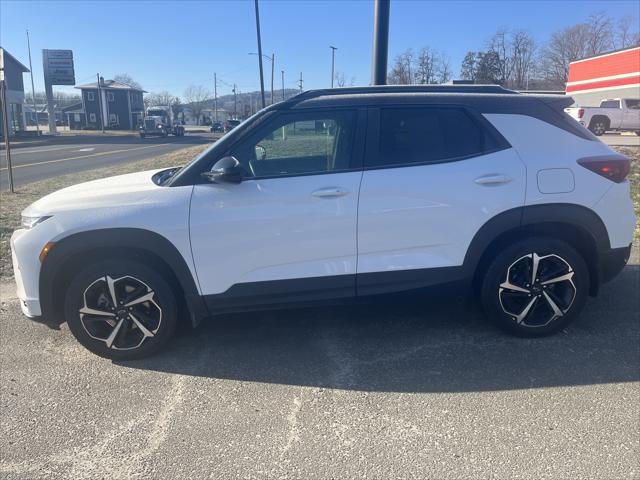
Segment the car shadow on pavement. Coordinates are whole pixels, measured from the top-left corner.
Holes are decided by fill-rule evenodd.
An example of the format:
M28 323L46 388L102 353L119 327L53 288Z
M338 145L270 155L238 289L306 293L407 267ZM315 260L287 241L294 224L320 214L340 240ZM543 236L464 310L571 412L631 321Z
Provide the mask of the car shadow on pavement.
M454 293L432 293L413 300L349 306L247 313L219 316L195 330L184 331L162 354L147 359L120 363L124 367L219 379L365 391L420 392L448 392L487 391L640 381L640 298L640 266L628 266L614 281L603 286L599 297L589 299L582 316L563 332L550 337L535 339L516 338L502 333L485 321L480 310L470 299Z

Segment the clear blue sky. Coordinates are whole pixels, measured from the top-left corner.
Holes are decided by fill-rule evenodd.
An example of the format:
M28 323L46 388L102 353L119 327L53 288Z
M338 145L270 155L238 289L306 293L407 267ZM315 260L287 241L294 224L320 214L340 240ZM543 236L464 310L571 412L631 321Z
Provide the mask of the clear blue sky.
M94 81L98 71L106 78L118 73L128 73L148 91L168 90L179 96L191 83L213 89L213 72L219 73L219 95L229 93L234 81L242 91L258 90L259 86L257 58L247 53L257 51L253 1L170 1L166 0L93 2L85 1L24 1L0 0L0 44L28 67L28 59L25 29L30 29L36 89L43 90L41 48L74 50L77 83ZM481 49L490 35L500 27L527 29L540 41L546 40L552 32L586 19L591 12L603 10L616 19L625 15L640 17L640 3L636 0L608 1L449 1L391 0L390 58L409 47L429 46L449 54L454 75L458 74L461 61L466 51ZM305 89L327 87L330 82L331 55L329 45L337 46L336 70L343 72L347 78L355 77L356 84L369 84L370 75L373 5L371 0L260 0L263 52L276 54L276 88L280 88L280 70L286 70L285 85L292 88L297 86L298 76L303 72ZM265 62L265 87L269 88L270 76L269 63ZM69 91L71 87L57 87Z

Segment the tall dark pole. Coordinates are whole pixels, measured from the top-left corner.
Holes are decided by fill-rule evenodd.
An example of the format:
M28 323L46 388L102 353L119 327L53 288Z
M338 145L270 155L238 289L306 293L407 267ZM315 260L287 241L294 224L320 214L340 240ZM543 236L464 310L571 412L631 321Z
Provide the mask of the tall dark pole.
M236 84L233 85L234 103L234 116L236 120L237 118L237 99Z
M272 54L271 59L271 104L275 103L274 102L274 78L275 58L275 54Z
M255 6L256 26L257 34L258 52L259 64L260 76L261 94L262 108L266 107L265 99L264 84L263 68L262 53L261 39L259 17L259 11L258 0L255 0Z
M29 31L26 29L28 45L29 62L30 74L31 78L32 94L33 106L36 119L36 125L37 135L40 136L40 131L39 127L38 114L36 102L33 75L33 71L31 55Z
M388 50L389 24L390 8L390 0L374 0L374 23L373 42L372 65L372 85L386 85Z
M13 173L11 155L11 147L9 137L10 133L8 113L7 109L6 86L4 67L0 74L0 97L2 110L3 126L3 133L7 163L8 176L10 193L14 193Z
M285 71L283 70L281 71L282 79L282 99L284 102L285 98L285 92L284 81L284 77Z
M214 104L215 120L217 123L218 119L218 112L217 91L217 74L218 73L214 72Z
M331 79L331 88L335 87L334 86L335 68L335 52L337 49L337 47L331 46L330 47L332 50L332 60Z
M101 80L99 73L97 73L97 87L98 99L100 118L101 129L103 134L105 133L104 120L103 105L102 101Z

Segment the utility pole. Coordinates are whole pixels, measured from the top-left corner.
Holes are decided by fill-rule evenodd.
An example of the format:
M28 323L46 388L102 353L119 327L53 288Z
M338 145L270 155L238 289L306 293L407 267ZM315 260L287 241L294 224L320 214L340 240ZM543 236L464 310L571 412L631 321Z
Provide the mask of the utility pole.
M234 116L237 120L237 99L236 84L233 85L234 103Z
M300 72L299 87L300 92L302 93L303 89L303 81L302 72Z
M388 43L389 31L390 0L374 0L374 29L373 38L372 71L372 85L385 85L387 78Z
M217 123L218 119L218 113L217 92L217 75L214 71L214 112L215 120Z
M38 113L36 103L34 83L33 76L33 71L31 55L30 44L29 32L28 29L26 30L27 36L28 46L29 64L31 80L32 90L32 96L34 112L36 117L36 123L37 135L40 136L39 124L38 117Z
M285 71L283 70L281 70L282 80L282 101L286 100L285 99L284 78Z
M330 47L332 50L332 60L331 79L331 88L334 88L335 65L335 52L337 49L337 47L331 46Z
M2 103L3 133L5 144L6 157L10 192L14 194L14 188L12 167L10 142L9 137L9 126L6 95L6 85L4 67L0 72L0 99Z
M261 38L260 30L259 15L259 11L258 0L254 0L255 2L255 8L256 26L257 36L258 52L259 64L260 78L261 92L262 108L266 108L265 99L264 85L263 68Z
M103 109L102 103L101 82L99 73L97 73L97 83L98 97L98 101L100 117L101 130L103 134L105 133L104 122L104 117L102 107Z
M271 60L271 104L275 103L274 102L274 75L275 59L275 55L276 54L272 53Z

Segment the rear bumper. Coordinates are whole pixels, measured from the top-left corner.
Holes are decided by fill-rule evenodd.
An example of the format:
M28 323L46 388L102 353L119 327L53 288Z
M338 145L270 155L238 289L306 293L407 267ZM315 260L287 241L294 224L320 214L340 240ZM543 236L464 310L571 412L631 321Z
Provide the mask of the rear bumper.
M631 250L631 244L626 247L610 249L600 254L599 269L600 283L605 283L609 281L619 274L626 265L629 259Z

